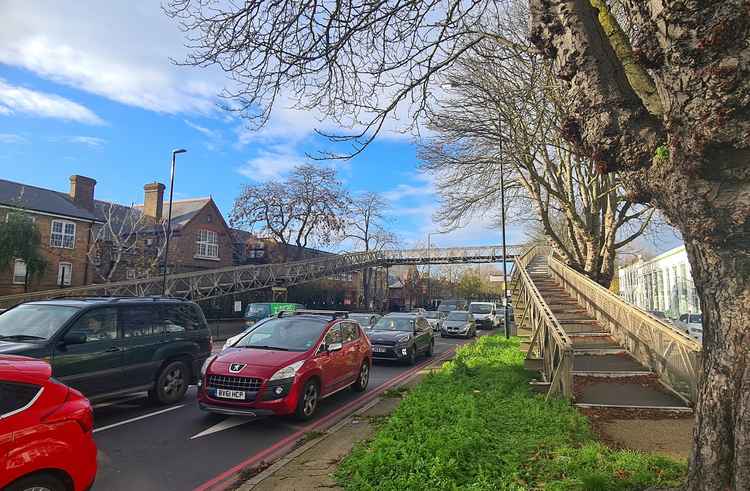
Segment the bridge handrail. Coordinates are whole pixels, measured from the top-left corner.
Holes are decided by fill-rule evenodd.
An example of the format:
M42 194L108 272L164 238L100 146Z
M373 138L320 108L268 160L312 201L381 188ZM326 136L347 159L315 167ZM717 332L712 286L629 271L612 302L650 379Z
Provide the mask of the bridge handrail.
M697 385L702 353L701 345L690 337L668 326L630 304L613 292L605 288L584 275L574 270L556 258L548 255L548 264L552 272L560 281L565 290L572 296L611 333L613 337L631 353L637 360L654 371L664 382L693 403L697 397Z
M542 361L541 369L546 382L550 383L547 395L559 395L566 399L571 399L573 395L573 358L574 354L572 341L559 323L534 283L526 269L533 258L539 256L548 256L552 253L551 248L544 246L532 246L526 252L516 259L512 278L517 287L516 298L524 304L522 319L518 324L522 325L527 318L532 332L526 359L537 359Z

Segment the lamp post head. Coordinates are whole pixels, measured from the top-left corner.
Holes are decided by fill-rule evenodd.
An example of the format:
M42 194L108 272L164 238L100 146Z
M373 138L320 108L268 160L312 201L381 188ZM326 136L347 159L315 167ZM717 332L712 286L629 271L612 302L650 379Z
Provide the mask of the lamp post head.
M173 156L174 155L184 153L186 153L187 150L185 149L176 149L172 151Z

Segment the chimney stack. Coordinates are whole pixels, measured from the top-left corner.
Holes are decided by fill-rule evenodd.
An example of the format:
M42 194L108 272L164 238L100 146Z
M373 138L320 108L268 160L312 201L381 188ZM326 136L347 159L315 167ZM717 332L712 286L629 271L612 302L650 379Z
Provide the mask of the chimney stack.
M70 190L69 195L76 205L91 211L94 211L94 192L97 181L91 178L79 175L74 175L70 177Z
M143 211L145 215L154 219L158 222L162 219L164 193L165 189L165 185L158 182L154 182L144 185L144 202Z

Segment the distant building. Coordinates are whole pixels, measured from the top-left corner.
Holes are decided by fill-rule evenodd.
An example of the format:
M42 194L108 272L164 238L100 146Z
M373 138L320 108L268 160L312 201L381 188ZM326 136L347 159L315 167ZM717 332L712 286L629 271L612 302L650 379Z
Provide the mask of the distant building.
M635 263L620 269L618 274L619 284L619 295L629 302L646 310L664 312L669 318L677 318L686 313L701 313L699 299L693 281L685 247L679 246L649 260L643 260L640 256Z

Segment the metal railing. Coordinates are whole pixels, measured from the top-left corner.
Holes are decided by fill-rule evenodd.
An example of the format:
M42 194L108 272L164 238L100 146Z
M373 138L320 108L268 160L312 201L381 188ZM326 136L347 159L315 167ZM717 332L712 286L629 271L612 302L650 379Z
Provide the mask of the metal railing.
M514 302L516 306L514 313L518 326L526 326L531 332L530 341L526 356L528 361L539 361L542 365L538 367L544 378L544 382L548 383L547 397L560 396L566 399L573 399L573 346L571 341L538 290L527 270L534 258L547 256L552 253L550 247L534 246L516 259L512 279L514 283Z
M278 286L290 286L312 281L341 273L346 273L372 267L405 264L433 264L501 261L502 255L502 246L464 247L377 251L327 255L319 258L290 262L259 265L233 266L209 270L167 275L165 289L162 293L162 277L158 277L106 283L12 295L0 297L0 308L7 308L22 302L62 297L103 296L136 296L163 295L200 300L205 300L232 294ZM508 257L521 250L521 246L508 246Z
M389 264L437 264L495 262L502 261L503 253L501 244L491 246L461 247L437 248L428 248L396 250L383 250L383 260ZM510 259L522 253L527 249L523 246L510 245L506 247L506 256Z
M593 316L597 319L606 330L641 363L653 370L663 382L692 402L696 401L698 378L702 353L700 344L688 336L666 325L620 298L619 296L569 267L556 258L548 256L547 261L553 276L571 296Z

